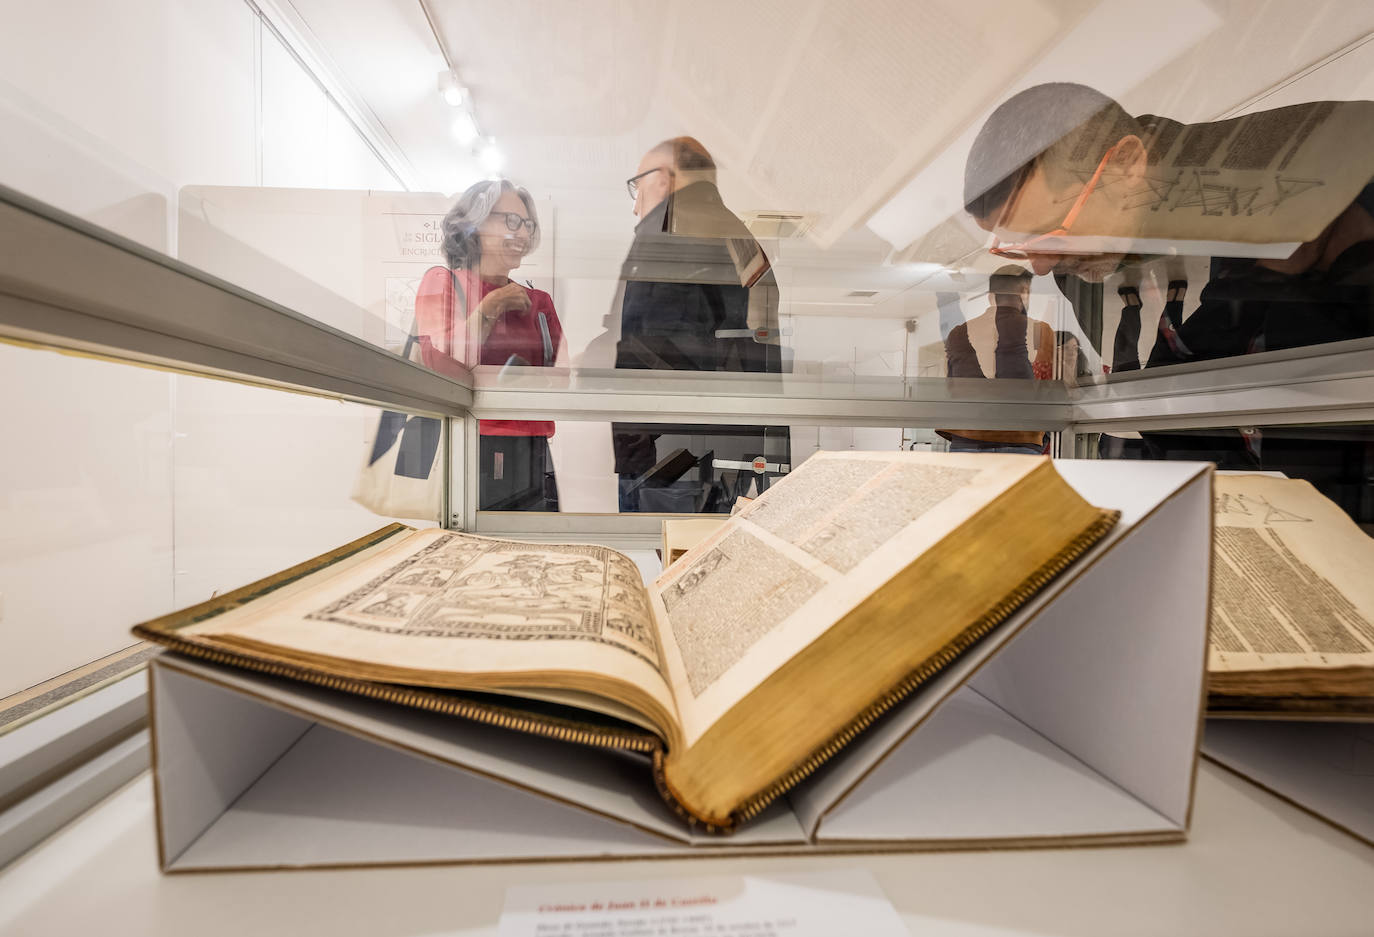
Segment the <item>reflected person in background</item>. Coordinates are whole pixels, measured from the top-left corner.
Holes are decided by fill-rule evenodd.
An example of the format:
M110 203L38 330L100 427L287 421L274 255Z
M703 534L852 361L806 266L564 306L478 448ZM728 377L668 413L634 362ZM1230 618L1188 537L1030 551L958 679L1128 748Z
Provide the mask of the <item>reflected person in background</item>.
M1029 318L1028 307L1032 272L1018 265L1005 265L989 277L988 294L991 304L986 311L964 323L952 326L945 340L947 374L949 378L1044 379L1052 378L1056 339L1050 324ZM1046 452L1047 436L1042 431L1008 430L941 429L936 432L949 441L951 452L1005 452L1037 455ZM942 314L951 304L951 296L940 295Z
M1139 358L1139 341L1142 325L1143 304L1138 283L1130 282L1117 289L1122 306L1118 327L1115 335L1111 369L1116 372L1139 370L1141 366ZM1180 276L1171 276L1168 281L1163 308L1156 327L1156 344L1164 343L1172 354L1179 356L1187 355L1189 350L1178 335L1183 321L1188 281ZM1158 359L1163 353L1151 355Z
M1374 331L1374 102L1313 102L1210 123L1189 124L1151 115L1133 117L1115 101L1084 85L1042 84L1019 93L998 107L981 128L965 166L965 206L978 225L995 234L993 253L1027 261L1036 274L1052 273L1070 299L1081 292L1074 285L1095 283L1149 263L1158 254L1211 255L1211 276L1192 315L1180 322L1164 314L1146 367L1365 337ZM1187 284L1170 279L1175 301Z
M627 182L637 220L633 244L622 267L616 369L766 372L782 371L777 319L778 291L769 260L745 224L725 206L716 184L716 163L702 144L689 136L664 141L647 152ZM728 512L740 485L736 470L723 472L697 502L667 506L642 503L647 474L659 461L656 440L665 435L712 437L712 453L719 459L742 463L764 455L771 465L787 461L787 428L646 425L616 423L611 427L622 511L667 510Z
M448 267L432 267L423 277L416 296L416 330L423 364L434 370L456 376L466 367L479 365L552 367L564 349L563 331L549 293L512 281L510 274L539 243L540 229L534 202L528 191L504 179L477 182L462 194L442 221L443 249ZM479 510L558 511L558 493L548 441L556 429L552 421L516 420L481 420L479 426Z
M634 202L635 238L622 269L623 293L616 367L713 371L778 371L780 350L774 333L757 342L753 337L720 334L756 330L777 332L777 286L767 257L744 223L726 207L716 185L716 162L701 144L692 137L678 137L659 144L645 155L627 185Z

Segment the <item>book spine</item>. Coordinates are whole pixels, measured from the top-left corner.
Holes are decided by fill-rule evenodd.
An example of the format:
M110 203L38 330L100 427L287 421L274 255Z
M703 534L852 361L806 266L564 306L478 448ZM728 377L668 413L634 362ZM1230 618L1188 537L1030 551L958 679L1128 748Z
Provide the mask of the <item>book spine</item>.
M588 725L557 717L527 713L515 709L473 701L449 694L397 685L368 682L237 654L157 632L144 632L135 627L135 633L172 651L220 665L253 671L384 702L465 719L483 724L576 744L649 753L659 752L664 744L652 734Z

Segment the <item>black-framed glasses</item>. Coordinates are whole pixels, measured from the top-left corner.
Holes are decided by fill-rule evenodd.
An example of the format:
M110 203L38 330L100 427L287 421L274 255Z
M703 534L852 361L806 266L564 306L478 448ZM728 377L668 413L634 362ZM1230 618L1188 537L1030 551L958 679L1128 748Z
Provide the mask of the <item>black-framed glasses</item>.
M532 236L537 228L537 221L532 218L528 218L515 212L508 212L492 211L491 216L503 216L507 229L512 232L519 231L523 225L528 235Z
M636 175L626 180L627 191L632 199L637 198L640 183L639 181L645 177L655 172L664 171L673 176L673 169L666 167L655 167Z

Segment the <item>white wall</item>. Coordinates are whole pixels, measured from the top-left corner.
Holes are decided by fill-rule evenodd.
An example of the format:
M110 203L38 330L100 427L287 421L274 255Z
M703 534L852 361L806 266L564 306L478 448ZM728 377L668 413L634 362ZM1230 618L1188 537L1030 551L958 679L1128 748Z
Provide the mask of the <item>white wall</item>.
M173 609L173 517L171 448L171 382L166 374L152 370L0 345L0 434L5 439L0 474L0 697L130 644L128 626Z
M0 344L0 430L6 458L0 460L0 698L130 644L130 625L223 592L361 535L385 522L347 500L375 411L359 406ZM0 182L164 252L175 252L178 194L183 186L283 185L361 189L397 187L394 179L333 104L241 0L130 0L37 4L0 0Z

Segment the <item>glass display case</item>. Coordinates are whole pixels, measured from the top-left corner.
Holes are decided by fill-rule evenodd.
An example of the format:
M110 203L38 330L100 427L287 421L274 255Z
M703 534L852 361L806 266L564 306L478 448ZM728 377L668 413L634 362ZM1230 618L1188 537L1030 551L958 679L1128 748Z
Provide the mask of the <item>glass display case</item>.
M196 6L163 43L141 36L153 71L119 71L116 52L94 48L64 69L11 35L3 106L13 142L4 164L4 336L17 341L416 413L411 438L451 420L445 443L421 442L428 467L450 470L434 519L473 531L648 532L655 522L609 514L721 512L764 489L820 445L1038 451L1087 457L1205 457L1321 478L1367 524L1368 478L1353 430L1342 445L1312 428L1368 420L1373 344L1364 250L1374 237L1359 137L1371 123L1357 64L1369 57L1360 24L1284 9L1247 21L1242 53L1231 47L1239 13L1186 3L1167 53L1116 32L1110 4L1072 4L954 14L936 30L948 42L976 34L1001 50L994 66L919 76L880 55L863 76L846 70L851 40L908 56L930 38L925 7L854 18L825 3L779 35L819 65L812 75L787 58L752 73L758 105L740 109L721 56L751 61L707 42L677 13L650 10L626 22L678 38L658 85L619 82L582 98L535 99L528 77L463 83L492 53L442 5L426 19L446 68L412 122L385 111L353 62L331 57L358 23L225 1ZM185 454L213 439L186 419L240 432L176 472L146 459L134 489L169 492L152 507L90 487L13 482L8 502L26 513L91 500L194 539L198 501L238 515L295 510L286 480L346 501L359 450L376 441L372 417L312 418L301 396L248 389L125 369L10 350L9 399L31 400L22 417L50 429L64 424L63 395L123 410L160 398L131 447L145 451L162 432ZM291 557L244 528L219 549L207 586ZM95 450L67 420L62 461L84 463ZM1274 57L1255 53L1293 35L1293 19L1322 23ZM1212 61L1223 53L1246 63L1243 76L1217 82ZM1215 449L1198 432L1220 426L1247 430ZM1092 63L1129 52L1131 71L1104 70Z
M663 4L598 7L604 30L572 10L425 2L367 17L325 5L204 0L173 11L153 2L118 11L83 1L78 44L65 11L26 6L0 42L0 378L7 457L0 469L0 728L32 718L60 676L129 650L128 626L206 600L395 521L494 535L653 549L665 515L727 513L823 449L1007 451L1090 459L1180 459L1306 478L1370 533L1374 526L1374 41L1374 7L1331 2L1246 5L1170 0L1150 15L1114 2L709 5L704 12Z
M170 46L147 45L152 60L183 75L179 97L155 73L91 83L117 63L95 49L61 80L32 48L10 50L5 117L15 132L4 169L4 336L18 342L184 372L176 375L9 349L4 377L37 456L7 484L14 544L28 543L36 526L75 549L81 514L136 534L149 560L123 581L157 580L107 604L108 618L128 623L313 554L370 521L356 500L366 450L394 430L388 463L424 460L435 522L488 533L652 538L660 513L724 513L824 447L1003 450L1111 458L1201 458L1311 478L1366 524L1371 485L1359 428L1374 408L1374 343L1364 249L1374 238L1363 165L1337 140L1370 124L1354 64L1369 57L1358 22L1328 23L1286 50L1292 64L1249 55L1243 80L1212 80L1236 14L1194 4L1165 56L1114 34L1110 4L962 14L940 28L1017 51L945 85L920 82L884 58L868 78L846 72L845 36L911 52L920 20L842 17L827 3L783 31L820 66L829 90L801 110L811 78L786 61L755 74L761 105L741 111L709 62L722 55L675 13L646 12L695 64L611 102L610 88L553 109L518 92L527 79L463 84L464 60L479 72L490 53L440 7L428 21L449 60L423 116L390 132L330 51L356 23L312 33L311 18L224 1L189 12ZM1294 9L1248 21L1247 50L1289 35ZM1104 72L1083 55L1085 36L1098 51L1131 49L1132 72ZM32 587L5 582L10 615L45 617ZM128 415L93 417L117 454L68 414L83 406ZM96 554L70 554L64 569L98 582ZM879 131L864 114L889 107L890 125ZM552 140L584 149L551 162ZM299 393L366 404L342 408ZM202 101L218 104L211 130Z

